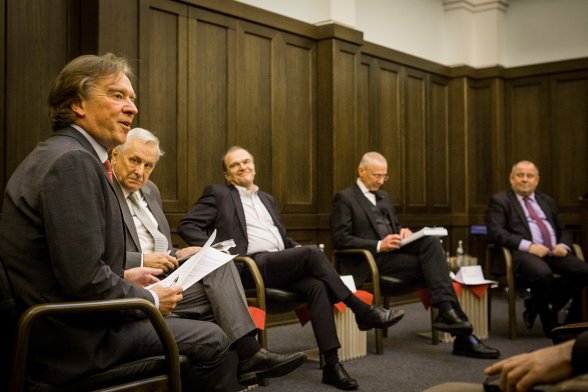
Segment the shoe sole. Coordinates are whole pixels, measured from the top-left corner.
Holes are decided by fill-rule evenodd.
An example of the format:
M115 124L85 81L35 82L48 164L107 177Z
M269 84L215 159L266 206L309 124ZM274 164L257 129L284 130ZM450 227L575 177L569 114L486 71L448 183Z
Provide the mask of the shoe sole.
M393 319L388 321L385 325L381 326L371 326L363 324L357 324L360 331L367 331L372 329L375 328L381 329L390 327L396 324L404 317L404 313L399 316Z
M346 386L340 386L334 383L328 382L323 380L322 383L326 385L330 385L336 387L337 389L344 390L354 390L358 389L359 385L344 387Z

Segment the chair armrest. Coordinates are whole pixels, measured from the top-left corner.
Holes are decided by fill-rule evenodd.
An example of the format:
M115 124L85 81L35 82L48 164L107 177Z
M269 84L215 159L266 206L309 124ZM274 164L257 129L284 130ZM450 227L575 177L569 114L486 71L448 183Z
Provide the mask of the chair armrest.
M378 267L372 253L369 250L357 248L359 249L342 249L334 250L334 260L335 268L339 271L338 267L339 265L338 257L343 256L349 256L358 261L367 263L370 271L370 277L372 282L373 288L373 292L376 304L379 304L379 299L381 296L380 281L380 277Z
M551 332L553 344L558 344L564 342L568 340L574 339L580 334L588 330L588 322L578 322L580 323L575 323L563 325L555 328Z
M265 292L265 285L262 277L257 265L253 259L247 256L236 256L234 259L235 262L240 262L244 264L248 269L253 279L255 286L257 302L257 306L265 312L267 308Z
M580 260L585 261L586 261L585 257L584 256L583 251L579 244L575 243L573 245L573 249L575 254Z
M175 339L159 310L149 301L139 298L127 298L109 300L51 303L35 305L26 310L19 318L15 343L11 377L11 390L21 390L25 379L30 332L35 322L41 318L51 315L68 314L76 314L117 311L124 310L138 310L143 312L151 322L162 343L168 368L170 391L181 391L181 385L179 353Z

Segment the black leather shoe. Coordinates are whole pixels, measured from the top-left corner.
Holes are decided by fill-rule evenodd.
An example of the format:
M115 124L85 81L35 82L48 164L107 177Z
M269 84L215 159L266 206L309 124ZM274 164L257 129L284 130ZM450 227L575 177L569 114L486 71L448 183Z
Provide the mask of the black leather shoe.
M250 385L258 382L258 378L264 378L279 377L288 374L303 364L306 359L306 355L300 352L291 354L284 354L274 353L268 350L262 348L250 358L239 362L238 367L238 377L240 385Z
M542 325L543 332L545 337L551 338L551 331L555 326L556 316L553 311L550 304L547 308L539 312L539 317L541 321Z
M524 301L525 309L523 313L523 317L524 323L527 328L528 329L532 329L534 325L538 312L537 308L531 298L529 298Z
M500 353L499 350L490 347L486 345L479 339L474 335L465 336L457 337L454 342L453 351L454 355L466 356L475 358L490 359L495 359L500 357Z
M326 365L323 369L322 379L322 383L335 386L337 388L343 390L354 390L358 388L358 384L356 380L351 377L346 371L340 361L332 365Z
M359 329L362 331L366 331L373 328L387 328L399 322L404 317L404 311L397 309L387 309L377 306L371 305L369 310L360 314L355 314L355 318Z
M442 331L450 333L455 336L470 335L473 330L472 326L470 322L461 318L456 312L453 308L440 314L436 318L433 324L433 328Z

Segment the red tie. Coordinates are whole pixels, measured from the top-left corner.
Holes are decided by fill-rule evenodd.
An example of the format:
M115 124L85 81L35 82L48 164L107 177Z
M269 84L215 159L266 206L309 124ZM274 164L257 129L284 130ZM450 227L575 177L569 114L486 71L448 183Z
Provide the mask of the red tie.
M112 173L112 169L110 163L111 162L107 159L103 164L104 164L105 169L110 181L112 182L112 178L113 174Z
M531 204L529 197L524 197L523 199L528 212L531 218L535 221L539 228L543 239L543 244L550 249L552 249L551 239L549 231L547 227L541 218Z

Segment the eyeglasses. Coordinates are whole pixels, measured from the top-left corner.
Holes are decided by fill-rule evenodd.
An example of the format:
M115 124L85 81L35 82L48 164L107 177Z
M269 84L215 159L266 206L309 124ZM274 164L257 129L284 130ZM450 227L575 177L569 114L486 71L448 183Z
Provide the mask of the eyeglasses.
M384 174L378 174L370 172L371 175L378 180L388 181L389 177L388 175Z

